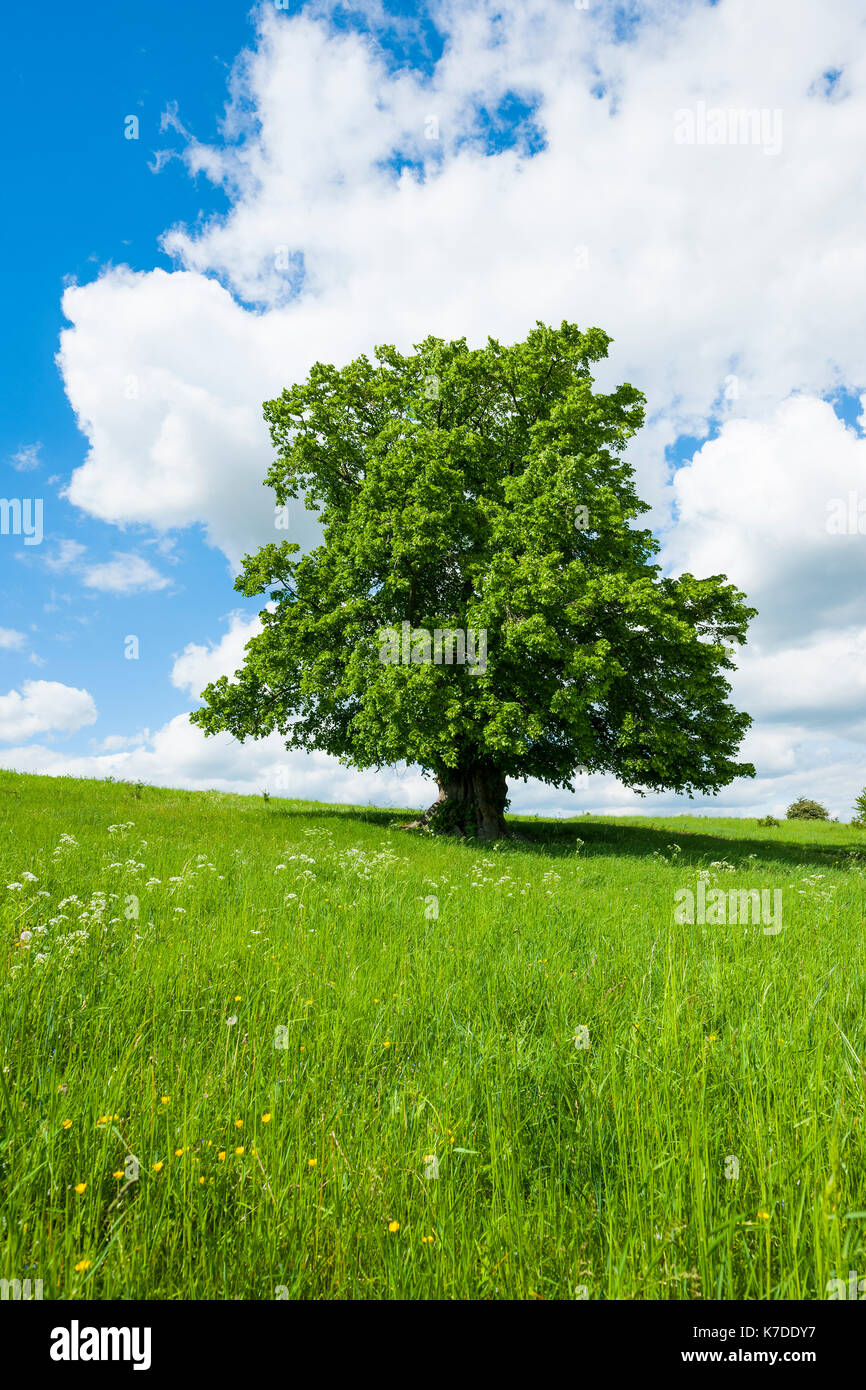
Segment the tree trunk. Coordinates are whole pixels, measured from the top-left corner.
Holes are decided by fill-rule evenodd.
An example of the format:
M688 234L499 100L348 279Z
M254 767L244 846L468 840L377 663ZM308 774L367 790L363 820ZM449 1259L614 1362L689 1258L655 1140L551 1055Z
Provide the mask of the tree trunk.
M429 828L435 832L474 836L484 840L493 840L509 834L504 815L507 798L507 784L504 774L488 765L472 764L460 769L447 769L437 776L439 791L437 799L420 820L413 822L409 828Z

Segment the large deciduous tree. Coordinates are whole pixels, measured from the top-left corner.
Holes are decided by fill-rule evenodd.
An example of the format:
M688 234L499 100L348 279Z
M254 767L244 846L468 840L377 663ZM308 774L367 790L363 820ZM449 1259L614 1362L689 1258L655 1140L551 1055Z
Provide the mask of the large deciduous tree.
M405 760L435 775L440 794L423 823L491 839L506 832L507 778L531 778L569 788L577 770L608 771L632 789L712 792L754 769L733 759L751 719L728 704L732 643L742 643L753 611L725 577L662 576L653 535L631 524L649 508L637 498L622 450L643 420L643 395L627 383L606 395L594 389L591 364L606 357L610 340L604 332L563 323L558 330L539 324L522 343L480 347L428 337L409 357L386 345L340 369L323 364L264 407L277 457L266 478L280 507L301 496L320 513L323 542L303 556L295 543L268 544L245 561L234 586L246 595L266 595L261 632L248 643L242 669L208 686L192 719L209 734L225 729L241 739L280 731L288 747L323 750L358 768L379 767Z

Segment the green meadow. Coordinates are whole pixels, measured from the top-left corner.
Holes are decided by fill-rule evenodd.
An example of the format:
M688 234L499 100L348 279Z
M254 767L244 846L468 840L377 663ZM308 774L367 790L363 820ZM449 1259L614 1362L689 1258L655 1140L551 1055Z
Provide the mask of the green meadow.
M844 824L796 821L765 829L746 819L581 816L565 821L512 818L517 837L491 846L402 830L407 812L0 773L0 917L2 921L3 1277L42 1280L45 1299L825 1299L828 1280L866 1269L864 876L866 832ZM782 929L768 934L760 923L692 924L675 920L675 892L706 888L782 890Z

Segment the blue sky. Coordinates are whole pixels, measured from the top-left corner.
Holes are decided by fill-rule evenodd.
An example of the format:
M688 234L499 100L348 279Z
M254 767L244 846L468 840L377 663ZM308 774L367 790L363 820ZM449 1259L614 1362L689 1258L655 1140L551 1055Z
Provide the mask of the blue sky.
M239 555L273 536L262 480L270 457L260 402L322 358L340 362L385 340L407 347L423 335L522 338L537 318L600 324L615 337L605 383L628 378L648 393L649 423L630 453L669 569L730 573L761 611L734 695L756 718L748 750L760 778L727 790L716 809L777 809L804 790L845 811L863 776L863 545L858 535L829 537L824 520L831 500L865 486L862 417L866 350L859 295L865 275L859 224L864 118L863 14L852 0L819 17L805 0L771 0L758 12L744 0L579 4L558 0L411 7L193 4L10 10L1 103L12 211L0 229L5 316L0 454L5 498L44 498L44 543L0 536L0 759L6 766L253 790L281 776L286 792L329 799L424 800L427 789L413 773L354 776L321 760L201 741L184 721L198 688L238 661L257 609L230 586ZM785 141L774 151L754 141L720 149L677 144L676 115L699 104L777 113ZM632 809L632 795L602 778L573 798L532 786L518 792L525 810ZM283 245L295 270L281 279L273 255ZM298 539L311 543L310 517L295 513ZM123 659L128 634L140 641L139 660ZM813 682L819 669L835 672L832 690ZM128 116L139 119L139 139L123 138ZM124 381L142 393L124 404Z
M136 547L147 553L154 533L138 529L124 534L70 506L46 480L56 475L63 483L87 452L54 360L64 319L60 296L67 281L90 282L106 264L122 262L141 270L173 264L159 247L159 236L169 224L226 209L226 197L203 179L194 182L177 162L170 162L156 176L149 167L155 150L170 145L170 134L160 134L160 117L171 101L181 101L185 117L203 140L213 138L226 100L226 78L232 62L253 33L245 7L192 1L180 7L159 0L144 7L94 4L84 18L78 8L54 3L38 8L15 6L6 15L7 57L0 97L2 128L17 135L5 155L15 214L0 224L0 272L8 325L0 347L7 408L2 415L3 496L44 496L45 533L75 539L98 559ZM203 613L214 623L222 611L245 603L230 590L225 559L191 530L181 538L175 563L164 566L170 589L118 598L45 572L41 550L3 538L3 626L33 633L27 651L2 653L6 689L36 675L99 692L100 726L156 726L178 711L179 698L164 675ZM8 464L12 455L39 442L40 468L20 473ZM119 659L127 633L140 635L141 663ZM139 115L139 140L124 139L126 115ZM87 747L93 728L69 740L68 747ZM31 652L46 664L33 669Z
M150 557L158 537L150 528L132 527L121 533L70 504L58 493L87 452L54 360L64 320L60 297L67 282L91 282L106 265L123 263L140 272L176 264L160 247L160 235L174 223L194 224L229 207L225 192L172 159L153 172L154 154L178 144L173 131L160 129L163 113L177 105L185 126L202 142L217 140L232 64L255 36L252 6L195 1L179 6L159 0L145 7L89 6L87 17L67 5L9 11L6 79L0 88L0 119L18 138L7 154L7 177L15 190L16 215L0 225L0 274L8 322L15 327L0 343L6 400L0 431L4 497L43 497L46 534L75 540L95 562L131 550ZM159 563L170 584L162 590L113 596L45 570L42 551L3 537L3 626L33 634L25 649L0 653L7 688L34 676L88 688L97 700L101 722L63 740L68 749L84 750L100 732L127 726L156 728L185 705L166 675L192 632L213 633L228 610L258 608L233 591L224 555L205 543L198 527L173 537L173 551ZM390 15L412 15L416 35L383 28L378 35L390 64L430 73L444 39L414 5L389 4ZM480 119L492 149L534 138L529 108L512 97ZM362 14L339 6L333 16L334 29L368 29ZM8 461L38 443L40 466L20 473ZM140 638L140 662L119 659L128 633ZM139 117L139 139L124 138L127 116ZM304 5L289 3L277 7L287 17Z

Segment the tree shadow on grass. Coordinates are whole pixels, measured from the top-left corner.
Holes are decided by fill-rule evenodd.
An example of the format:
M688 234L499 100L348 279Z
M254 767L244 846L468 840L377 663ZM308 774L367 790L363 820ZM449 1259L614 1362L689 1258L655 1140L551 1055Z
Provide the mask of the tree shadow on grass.
M573 852L577 842L582 842L581 857L609 856L643 858L659 854L671 859L670 845L680 845L676 863L702 867L715 860L740 863L752 854L761 862L784 865L832 867L835 860L848 864L853 853L866 857L866 835L862 844L818 843L806 843L784 838L784 828L768 829L766 838L749 838L676 828L661 828L653 826L619 825L589 817L569 822L517 822L518 834L528 842L515 846L530 852L564 854Z
M752 853L760 862L778 865L833 867L833 861L849 862L852 854L866 855L866 833L860 843L804 843L785 838L785 826L767 830L765 838L743 838L686 829L636 825L620 825L583 816L570 821L508 818L514 838L492 842L436 837L439 844L461 845L488 852L533 854L558 857L573 853L581 841L581 858L605 857L650 858L657 852L670 859L669 845L679 844L678 864L701 867L716 859L739 863ZM314 821L340 820L346 824L373 825L385 830L405 825L421 812L405 808L331 806L279 798L269 802L270 814L280 818ZM407 835L420 836L423 832L407 831Z

